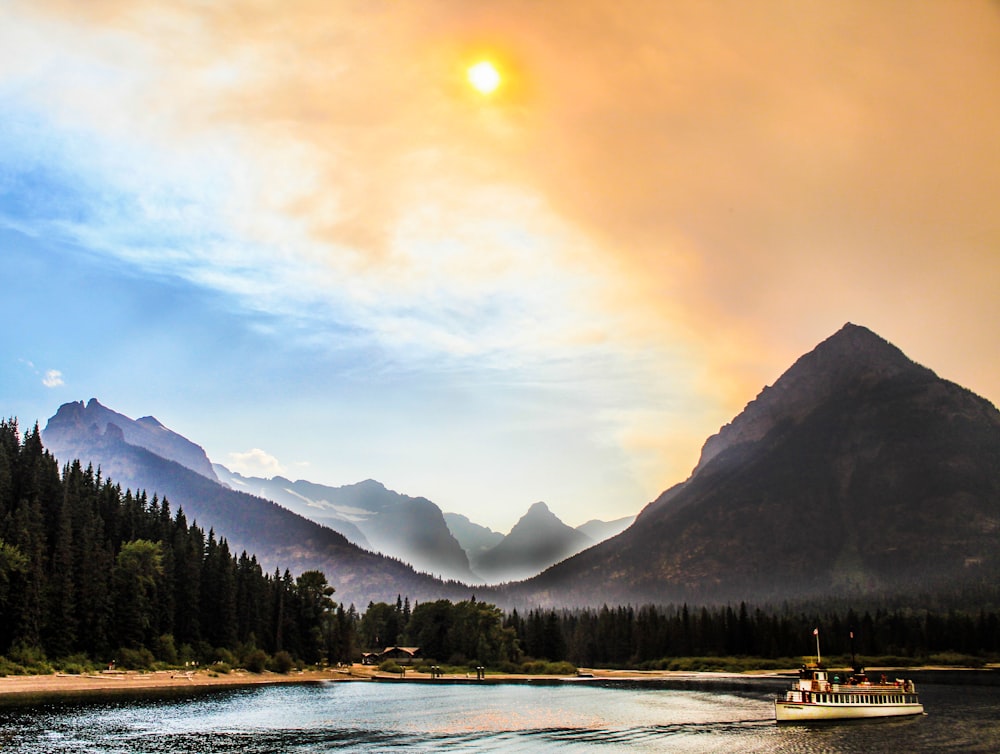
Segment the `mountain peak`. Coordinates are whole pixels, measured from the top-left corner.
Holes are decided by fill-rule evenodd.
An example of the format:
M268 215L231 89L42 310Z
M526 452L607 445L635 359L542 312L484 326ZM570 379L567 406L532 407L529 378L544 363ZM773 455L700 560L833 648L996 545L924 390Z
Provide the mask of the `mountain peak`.
M533 504L514 526L506 537L477 560L474 569L488 580L493 582L519 579L531 576L553 564L578 552L594 543L590 538L562 522L543 501Z
M152 416L134 420L102 405L96 398L91 398L85 405L83 401L64 403L49 420L43 432L44 443L59 457L71 458L91 443L102 438L106 441L123 441L131 445L144 448L168 460L174 461L214 481L218 479L205 452L201 447L168 429Z
M542 515L544 514L553 515L545 502L539 501L530 506L525 516Z
M782 422L798 423L817 407L837 394L863 389L881 381L908 373L922 379L934 379L934 373L912 361L899 349L867 328L849 322L796 361L772 386L765 387L736 418L705 442L699 462L692 475L698 472L722 452L737 445L762 439L769 431Z
M722 601L743 600L765 601L840 596L909 599L916 594L954 595L996 581L1000 572L997 537L1000 485L1000 413L988 400L937 376L867 329L850 323L803 356L705 445L700 465L687 480L667 490L646 507L629 530L537 576L517 590L519 600L541 603L557 595L561 603Z

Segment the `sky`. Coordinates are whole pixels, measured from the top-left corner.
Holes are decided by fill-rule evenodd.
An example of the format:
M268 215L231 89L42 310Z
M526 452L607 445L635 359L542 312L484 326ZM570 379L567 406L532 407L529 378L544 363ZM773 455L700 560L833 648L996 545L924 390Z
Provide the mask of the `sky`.
M505 533L538 500L571 525L631 515L694 469L703 443L803 354L849 321L869 327L923 365L995 402L1000 395L1000 2L943 0L406 1L0 0L0 317L0 414L43 425L63 402L93 398L133 418L149 415L204 447L211 459L241 473L344 485L370 478ZM481 60L493 63L501 83L491 94L470 87L466 71Z

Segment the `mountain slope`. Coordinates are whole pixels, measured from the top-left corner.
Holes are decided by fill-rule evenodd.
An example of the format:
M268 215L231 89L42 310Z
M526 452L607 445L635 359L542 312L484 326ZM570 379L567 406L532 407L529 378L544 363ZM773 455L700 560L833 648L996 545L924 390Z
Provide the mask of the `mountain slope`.
M75 414L77 404L66 404L43 431L43 441L49 436L50 428L57 428L60 447L55 453L63 464L76 458L100 468L103 475L126 488L145 490L168 500L174 512L182 507L188 520L227 539L233 552L247 551L255 554L265 569L288 568L295 574L310 569L322 570L337 590L337 600L365 606L370 600L393 602L400 593L421 601L446 597L465 598L469 590L454 584L447 584L414 570L400 561L360 549L346 540L341 534L306 519L268 500L230 489L174 461L163 458L144 448L126 443L123 430L113 422L102 428L73 424L58 417L65 409ZM70 426L77 426L77 432L67 431Z
M350 519L351 512L339 510L333 505L324 500L313 500L295 493L291 490L292 482L280 476L269 479L254 477L246 477L219 464L212 465L221 483L233 489L273 501L304 517L340 533L352 543L364 549L374 549L364 534Z
M993 579L1000 575L1000 414L991 403L913 363L898 349L865 328L849 324L800 359L770 388L766 388L737 418L706 442L699 463L688 480L670 489L643 510L629 530L510 590L518 600L560 604L768 599L814 596L902 593L916 588L946 590Z
M444 515L446 523L454 536L468 556L470 563L477 561L480 556L498 544L504 539L504 535L471 521L468 517L461 514L445 512Z
M126 442L134 446L142 447L163 458L174 461L214 481L218 479L204 450L186 438L168 429L152 416L148 416L133 420L100 404L96 398L92 398L85 405L82 401L64 404L48 422L44 431L44 440L47 447L58 457L63 448L74 443L75 439L93 430L103 432L107 424L113 424L120 429Z
M593 519L577 527L576 530L583 534L593 542L598 543L617 535L629 527L635 520L636 516L629 516L610 521L604 521Z
M528 511L516 524L502 541L479 557L473 564L473 570L489 582L495 583L527 578L593 544L593 540L564 523L553 514L542 501L531 506Z
M420 571L437 574L448 579L469 581L474 579L465 551L452 535L438 506L423 497L415 498L386 489L381 483L371 480L345 486L333 487L302 480L293 482L280 476L269 479L242 476L216 464L215 470L222 481L231 486L272 500L303 516L336 530L356 544L408 562Z

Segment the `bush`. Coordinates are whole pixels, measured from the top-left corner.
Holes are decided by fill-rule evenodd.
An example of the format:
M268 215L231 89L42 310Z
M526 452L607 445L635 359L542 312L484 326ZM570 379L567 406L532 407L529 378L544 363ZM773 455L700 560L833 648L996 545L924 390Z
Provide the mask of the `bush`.
M174 639L173 634L163 634L154 641L153 651L156 660L167 664L175 666L179 664L179 658Z
M266 668L269 660L268 655L262 649L253 649L248 652L244 658L243 665L248 671L258 674L263 672Z
M24 667L12 662L4 656L0 656L0 677L5 677L9 675L19 675L24 674Z
M55 663L56 669L67 674L77 675L94 672L95 668L94 664L85 654L74 654Z
M400 674L404 672L402 667L393 660L385 660L377 667L380 671L388 673Z
M929 664L951 666L980 668L984 666L985 662L982 658L953 652L945 652L937 654L931 655L928 659Z
M920 664L919 660L911 657L906 657L894 655L885 655L881 656L858 657L859 664L866 667L912 667Z
M53 673L53 668L48 662L44 650L39 647L18 642L11 648L8 658L10 664L19 668L13 672L17 674L42 675Z
M294 666L294 661L290 654L285 650L281 650L274 655L271 662L271 669L275 672L283 674L289 673Z
M578 669L571 663L564 661L558 662L536 661L529 661L524 663L520 667L520 672L524 674L537 675L575 675Z
M136 670L148 670L153 666L155 659L152 654L146 647L138 649L124 648L120 648L117 653L116 665L125 669Z
M232 671L232 667L226 662L219 661L210 666L209 671L218 674L228 674Z
M721 657L711 656L703 657L683 657L665 658L639 663L638 668L644 670L663 670L693 672L725 672L740 673L767 670L779 670L797 668L804 662L799 658L779 658L739 657L727 656Z

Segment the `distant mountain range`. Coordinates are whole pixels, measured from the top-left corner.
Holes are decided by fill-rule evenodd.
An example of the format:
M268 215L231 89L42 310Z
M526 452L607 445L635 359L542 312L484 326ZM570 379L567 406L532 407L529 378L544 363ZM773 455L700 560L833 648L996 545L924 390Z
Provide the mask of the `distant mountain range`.
M447 514L460 536L454 535L444 513L430 500L400 494L373 480L336 488L303 480L292 481L280 476L269 479L243 476L209 460L201 446L168 429L152 416L134 420L93 400L63 404L42 433L47 447L64 462L77 458L101 467L104 474L127 487L158 492L208 528L214 527L225 536L240 523L228 520L226 512L203 510L205 483L169 465L176 464L228 489L270 501L302 517L333 530L360 549L380 553L440 579L473 584L492 583L531 576L626 525L630 518L615 522L587 522L592 535L578 534L549 513L545 537L539 528L530 552L517 542L526 536L515 527L512 540L455 514ZM267 562L275 561L265 538L257 555ZM478 564L485 555L490 555L482 571L470 568L470 557ZM571 546L567 546L565 530L573 533ZM227 497L215 489L210 497Z
M896 595L931 590L940 593L995 584L1000 572L1000 412L988 401L912 362L897 348L863 327L849 324L798 361L705 444L698 465L686 481L672 487L644 509L628 530L506 590L508 600L526 604L610 604L679 601L783 600L799 597Z
M216 464L215 470L222 482L233 488L269 499L309 519L340 532L356 545L401 559L422 571L468 583L478 580L470 568L468 557L450 530L439 507L425 498L413 498L387 489L379 482L372 480L340 487L327 486L302 480L293 482L280 476L269 479L242 476Z
M430 501L397 493L372 480L344 487L328 487L299 480L246 478L210 463L202 449L149 417L134 421L93 401L63 405L42 432L45 444L63 462L80 457L125 487L159 493L203 526L228 539L233 549L254 552L267 568L324 569L344 602L393 601L398 593L416 600L469 597L470 587L431 574L475 584L505 582L501 587L475 586L475 594L505 606L633 604L674 602L779 601L797 598L879 596L992 588L1000 576L1000 413L990 402L912 362L897 348L863 327L849 324L800 359L706 443L693 474L649 503L634 521L589 522L575 530L560 522L543 503L534 504L506 537L457 514L443 513Z
M103 476L126 488L166 497L175 513L181 507L188 520L227 539L232 551L254 553L265 569L286 568L296 574L309 569L323 570L337 590L337 600L363 607L370 601L394 602L399 593L420 601L443 598L467 599L470 590L463 585L448 583L419 572L399 560L364 550L349 542L343 535L262 498L225 487L191 449L190 442L174 434L158 433L161 456L140 445L126 442L128 436L141 443L149 437L141 432L142 426L153 426L153 421L137 422L107 409L94 399L86 403L70 403L62 406L43 431L43 442L63 463L77 458L100 468ZM212 477L195 471L176 459L182 454L184 459L211 473Z
M531 506L527 513L517 522L508 535L495 546L478 557L475 567L479 573L492 582L521 580L537 574L549 566L594 544L594 540L565 524L553 514L542 501Z
M303 516L342 533L353 544L407 561L418 570L471 584L493 584L530 577L550 566L625 529L635 518L628 517L609 522L593 520L573 530L550 512L544 503L535 503L507 536L475 523L464 515L442 512L438 506L425 498L415 498L387 489L379 481L367 480L357 484L335 487L300 480L293 482L280 476L272 478L245 477L216 463L213 468L220 481L230 487L269 499Z

